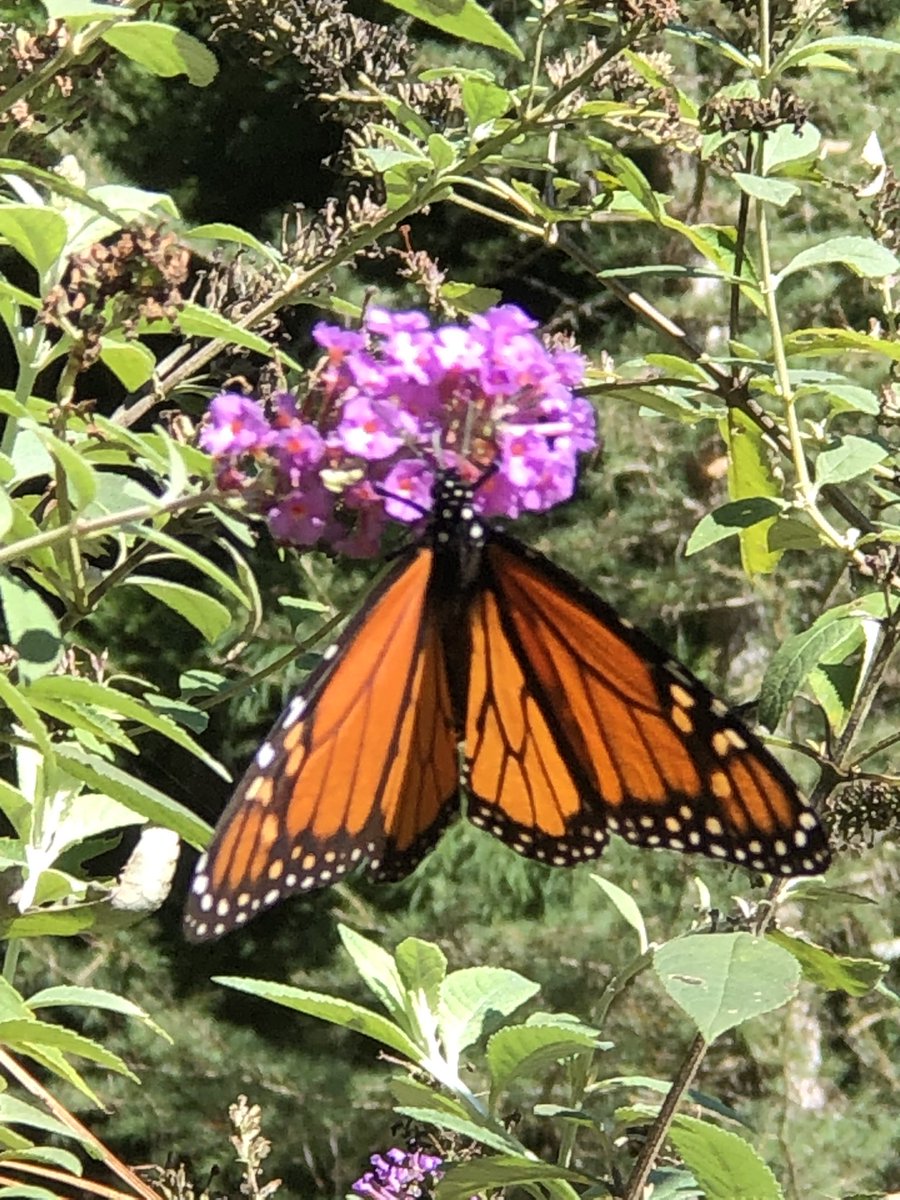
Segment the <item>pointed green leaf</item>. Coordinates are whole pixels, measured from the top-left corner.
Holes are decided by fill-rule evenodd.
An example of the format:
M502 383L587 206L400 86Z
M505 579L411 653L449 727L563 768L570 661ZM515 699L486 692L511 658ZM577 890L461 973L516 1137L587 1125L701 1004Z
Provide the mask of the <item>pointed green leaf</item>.
M40 1048L51 1048L65 1055L71 1054L85 1058L107 1069L126 1076L137 1083L137 1078L120 1057L92 1040L65 1027L34 1020L8 1020L0 1022L0 1044L7 1045L27 1054L32 1046Z
M73 1006L94 1008L118 1013L138 1020L155 1033L172 1043L171 1037L139 1006L126 998L104 989L74 985L58 985L42 989L28 998L27 1003L31 1010L52 1007L68 1007Z
M791 955L771 942L745 933L686 936L667 943L654 952L654 967L663 985L671 997L691 1019L707 1042L753 1017L780 1007L796 994L800 973L799 965Z
M397 1113L417 1123L433 1125L440 1129L448 1130L478 1143L503 1152L515 1151L519 1149L519 1143L502 1129L479 1125L474 1121L463 1116L459 1116L442 1108L403 1106L396 1109Z
M883 278L896 272L900 267L900 261L894 253L873 239L859 236L846 236L828 240L799 253L776 275L775 283L778 287L784 279L799 271L830 264L845 265L862 278Z
M153 354L147 346L136 340L126 341L110 336L102 336L100 342L100 359L129 391L136 391L152 378L156 365L156 361Z
M375 996L395 1019L402 1020L407 1017L404 988L394 958L376 943L341 923L338 928L339 936L357 971Z
M733 177L743 192L752 197L780 207L799 194L801 189L795 184L784 180L735 172Z
M877 960L839 955L813 943L778 930L767 933L768 938L793 955L800 965L804 978L827 991L841 991L851 996L860 997L873 990L889 969L888 964Z
M423 1053L398 1025L377 1013L355 1003L290 986L263 980L221 976L214 978L214 982L273 1002L295 1011L304 1013L364 1035L405 1056L415 1063L422 1063Z
M640 953L645 953L649 944L645 924L638 905L630 894L608 880L598 875L591 875L592 879L601 889L614 905L621 916L637 933L639 941Z
M182 617L197 629L208 642L214 642L231 626L231 615L226 606L212 596L184 584L160 578L134 574L124 580L125 584L138 587Z

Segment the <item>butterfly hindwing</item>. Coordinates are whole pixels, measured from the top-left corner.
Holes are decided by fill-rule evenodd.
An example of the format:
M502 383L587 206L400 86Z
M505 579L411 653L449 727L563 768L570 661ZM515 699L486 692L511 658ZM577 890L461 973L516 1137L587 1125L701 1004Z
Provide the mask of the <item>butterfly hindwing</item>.
M289 894L333 883L364 859L375 878L395 878L408 873L429 850L456 809L458 766L455 732L440 641L427 599L433 552L424 547L396 566L290 704L260 749L220 821L210 848L198 865L186 914L186 933L196 940L218 936Z
M539 712L573 781L581 781L581 826L569 803L569 827L587 832L599 824L639 845L697 852L777 874L815 874L826 867L830 856L819 822L782 767L749 730L690 673L567 573L507 535L493 532L484 550L484 604L495 608L509 652L516 661L532 709ZM550 822L558 820L552 808L546 809Z

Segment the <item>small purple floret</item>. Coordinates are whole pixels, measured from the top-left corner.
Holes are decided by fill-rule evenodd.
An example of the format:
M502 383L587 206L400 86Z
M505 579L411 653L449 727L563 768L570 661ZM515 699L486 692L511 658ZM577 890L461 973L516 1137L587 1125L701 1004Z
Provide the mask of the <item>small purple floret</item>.
M420 1150L409 1151L394 1147L386 1151L385 1155L373 1154L369 1160L373 1169L364 1174L352 1184L352 1190L356 1195L372 1200L417 1200L430 1195L434 1187L443 1176L443 1161L439 1156L427 1154Z
M582 382L586 360L569 348L548 349L535 335L536 323L515 305L501 305L473 317L466 323L433 327L426 313L369 308L359 331L319 322L312 335L324 353L306 394L279 393L273 400L271 416L255 399L228 392L213 399L199 444L216 458L216 478L230 490L253 487L254 502L267 516L274 536L298 545L326 544L333 549L360 556L376 556L389 521L417 525L428 515L435 471L451 467L476 487L474 506L485 514L515 517L526 511L542 511L570 497L575 486L578 454L596 447L595 415L590 404L572 392Z

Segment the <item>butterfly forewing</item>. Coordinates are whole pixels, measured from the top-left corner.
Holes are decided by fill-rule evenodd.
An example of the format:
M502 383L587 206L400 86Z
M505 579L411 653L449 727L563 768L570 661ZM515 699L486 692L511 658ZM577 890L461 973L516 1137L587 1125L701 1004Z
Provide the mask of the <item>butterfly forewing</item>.
M487 585L495 597L505 632L536 705L558 736L559 750L573 777L586 777L589 784L583 794L586 810L599 810L609 829L640 845L698 852L780 875L820 873L829 863L827 843L816 816L777 761L760 742L703 684L568 574L508 536L495 533L485 550Z
M425 547L396 568L286 710L247 771L221 820L207 855L199 862L185 917L188 936L196 940L218 936L287 895L332 883L364 858L376 877L390 878L407 873L431 847L455 808L458 779L456 743L441 647L427 600L433 553Z

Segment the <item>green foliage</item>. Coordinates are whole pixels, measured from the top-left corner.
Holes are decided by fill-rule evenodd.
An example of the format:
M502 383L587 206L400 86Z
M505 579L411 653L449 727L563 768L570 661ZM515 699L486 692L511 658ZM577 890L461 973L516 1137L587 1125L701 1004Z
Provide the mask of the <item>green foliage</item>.
M71 1115L115 1098L106 1138L136 1160L167 1157L169 1128L188 1130L177 1150L209 1163L221 1150L222 1087L260 1090L278 1124L287 1194L339 1194L390 1126L384 1064L348 1044L359 1031L404 1061L390 1085L395 1108L456 1163L439 1186L442 1197L508 1192L636 1196L643 1190L631 1133L650 1122L677 1158L653 1170L654 1196L767 1197L900 1185L890 1154L897 1086L896 985L888 979L898 862L890 844L839 865L834 886L808 883L769 899L801 933L772 928L730 875L710 864L695 891L687 864L610 848L599 883L516 860L472 829L455 828L415 877L389 890L354 884L334 899L303 901L231 950L190 953L160 925L119 932L158 908L172 879L174 837L201 847L210 831L196 805L243 760L257 733L317 647L360 590L360 571L276 556L244 514L218 490L189 423L225 381L304 388L310 318L356 318L372 287L383 304L430 306L449 320L506 299L526 304L554 328L578 328L607 445L566 515L531 520L528 534L692 663L751 697L824 804L842 779L896 788L897 503L898 227L897 29L875 37L892 8L684 2L680 25L661 2L629 24L626 5L481 6L473 0L391 0L423 25L368 25L337 1L153 6L50 0L4 7L0 164L0 311L6 356L0 386L0 606L3 614L0 923L7 945L0 999L0 1057L24 1097L0 1095L0 1158L19 1195L54 1195L53 1168L76 1182L91 1154L122 1167ZM271 199L272 179L337 193L293 232L256 199L244 229L222 180L230 174ZM312 159L280 132L276 93L325 118L336 143ZM258 1111L233 1112L245 1194L264 1196ZM239 131L202 117L226 93L273 161L229 161ZM182 141L195 111L222 176L187 179ZM686 1029L710 1045L702 1093L679 1075ZM226 199L186 219L161 180L163 157L177 164L179 200ZM662 1114L659 1099L677 1073L693 1113ZM313 978L259 982L258 971L283 975L288 960ZM187 1180L160 1178L160 1193L186 1195ZM334 917L356 974L334 952ZM270 1027L259 999L290 1012ZM134 1063L153 1104L135 1103ZM83 934L102 947L85 972ZM837 1114L848 1132L838 1145L827 1127ZM143 835L122 873L123 846ZM346 177L325 176L326 151ZM228 993L206 986L210 965Z

